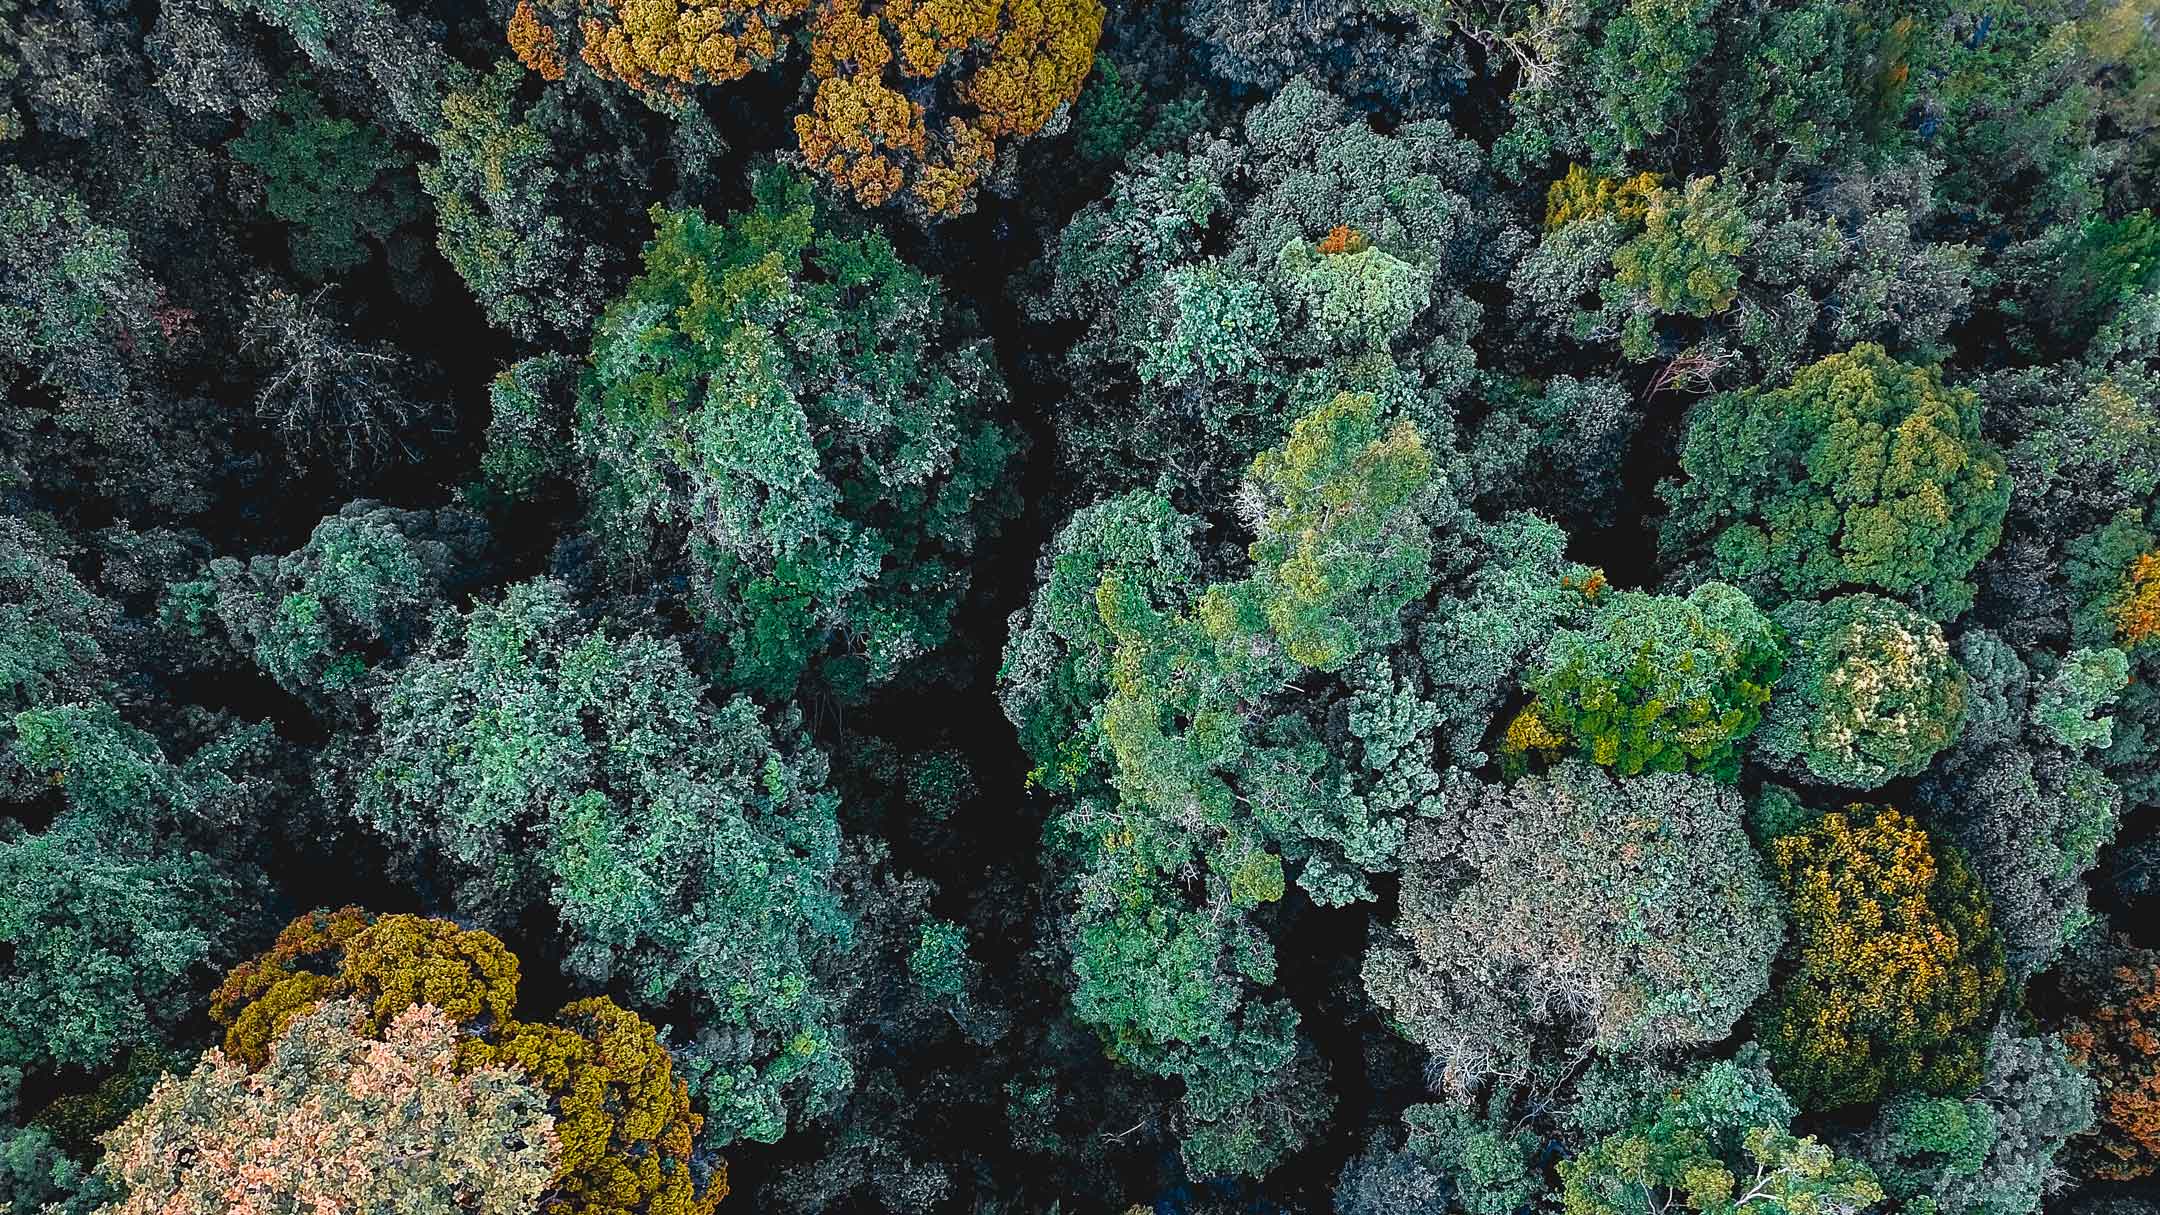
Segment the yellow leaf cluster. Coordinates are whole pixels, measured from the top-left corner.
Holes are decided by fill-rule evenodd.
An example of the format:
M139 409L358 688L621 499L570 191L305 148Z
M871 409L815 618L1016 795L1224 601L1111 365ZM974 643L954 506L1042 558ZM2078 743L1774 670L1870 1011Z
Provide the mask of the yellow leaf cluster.
M1091 66L1106 11L1098 0L1004 0L1002 25L992 37L988 60L959 86L960 95L980 112L979 128L992 139L1038 133L1058 110L1076 98Z
M492 935L443 921L411 915L374 916L351 906L337 912L312 912L289 924L263 956L234 969L213 995L211 1016L228 1030L223 1045L228 1056L256 1068L267 1061L269 1047L298 1015L329 999L356 998L369 1012L372 1033L406 1009L420 1003L434 1006L459 1023L509 1021L520 975L517 959Z
M809 22L811 75L817 82L811 111L794 119L804 159L865 205L879 205L902 193L911 205L932 216L959 213L994 166L999 140L1036 134L1077 95L1091 65L1105 10L1097 0L823 0ZM942 125L931 122L922 101L957 71L952 93L975 112L946 115Z
M363 1001L369 1009L372 1028L378 1029L411 1005L433 1005L459 1023L508 1023L516 1001L519 973L518 959L492 934L461 928L447 921L410 915L390 915L379 920L347 942L338 974L340 992Z
M2160 550L2140 554L2126 571L2121 585L2109 609L2118 637L2126 650L2141 646L2160 634Z
M1502 743L1503 753L1510 755L1535 755L1548 758L1554 756L1567 745L1568 737L1555 731L1537 710L1534 704L1518 712L1506 728Z
M550 1100L562 1146L562 1175L555 1198L542 1209L557 1215L708 1215L727 1192L724 1170L699 1195L688 1161L703 1120L691 1111L687 1089L649 1023L603 996L565 1006L554 1025L513 1024L491 1041L470 1042L461 1063L467 1067L516 1065Z
M261 956L233 967L210 997L210 1016L227 1030L222 1047L228 1056L254 1069L267 1062L269 1046L300 1013L333 996L337 984L331 976L346 943L374 922L375 917L359 908L350 906L333 911L319 910L303 914L285 927Z
M1076 99L1092 63L1106 13L1101 0L531 0L520 0L506 33L520 60L550 80L561 78L564 60L557 26L575 30L582 58L599 76L679 99L687 85L733 81L771 64L798 23L810 57L811 104L792 118L804 162L866 207L898 200L929 216L957 215L996 165L1000 142L1038 134ZM933 113L942 102L958 112Z
M1603 568L1592 568L1589 573L1579 578L1569 575L1563 575L1560 580L1563 587L1578 591L1585 600L1596 601L1609 586Z
M679 94L687 84L732 82L769 65L780 55L788 25L806 13L810 0L537 0L524 0L511 18L510 44L521 60L548 79L559 79L559 45L550 17L573 22L581 43L580 56L595 73L643 91Z
M1648 214L1653 200L1660 191L1661 177L1657 174L1645 172L1623 179L1594 174L1582 166L1571 164L1566 174L1548 187L1544 225L1547 230L1556 230L1578 220L1612 215L1629 222L1642 222Z
M2003 991L2005 974L1986 899L1959 854L1936 846L1919 823L1895 809L1855 806L1829 814L1813 829L1773 841L1770 856L1787 894L1794 924L1792 972L1773 1001L1762 1028L1765 1044L1780 1063L1780 1079L1813 1109L1877 1100L1901 1088L1954 1092L1976 1079L1977 1044L1968 1040Z
M258 997L240 1009L230 1022L222 1046L227 1056L252 1069L261 1067L268 1062L271 1045L283 1035L293 1020L336 995L336 981L330 977L302 971L285 976Z
M723 1163L700 1191L689 1161L702 1122L652 1025L602 996L567 1005L551 1025L525 1024L513 1019L519 976L519 960L492 934L413 914L378 916L352 907L309 913L290 923L263 955L232 970L213 996L211 1016L227 1029L223 1052L251 1070L267 1063L270 1047L299 1016L331 1000L352 999L365 1011L362 1032L375 1035L413 1007L429 1007L470 1032L458 1055L460 1071L515 1065L548 1099L563 1146L559 1171L543 1210L556 1215L709 1215L728 1190Z
M540 21L531 0L519 0L508 24L506 32L508 43L519 60L548 81L561 80L566 73L567 65L558 36L552 28Z
M816 87L811 110L794 118L799 148L807 163L867 208L882 205L900 191L906 178L902 164L921 160L927 145L922 108L873 79L837 75L821 80Z

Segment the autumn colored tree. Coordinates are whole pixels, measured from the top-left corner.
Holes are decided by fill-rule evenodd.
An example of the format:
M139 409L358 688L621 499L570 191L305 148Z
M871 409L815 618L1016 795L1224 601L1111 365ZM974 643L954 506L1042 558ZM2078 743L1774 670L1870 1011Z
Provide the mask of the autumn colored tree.
M734 0L575 0L519 0L508 28L509 44L522 60L548 80L561 79L566 69L564 41L570 42L594 73L641 89L679 96L685 85L729 82L768 66L784 53L790 25L808 10L808 0L776 0L770 3Z
M1105 12L1100 0L1003 0L985 5L953 0L820 0L808 23L812 89L808 108L792 120L804 162L867 207L900 200L916 215L939 219L971 209L974 192L996 169L998 150L1064 119L1090 71ZM943 95L958 98L958 107L939 103Z
M544 1025L514 1019L520 962L492 935L441 920L405 914L381 916L350 907L305 914L289 924L267 951L230 972L212 1000L212 1015L227 1028L224 1048L208 1055L196 1074L211 1072L222 1085L253 1070L267 1079L244 1084L267 1105L305 1100L311 1083L279 1074L292 1063L293 1041L321 1032L315 1024L330 1016L345 1033L395 1046L403 1027L417 1018L450 1040L456 1049L433 1074L471 1078L500 1076L527 1087L546 1136L540 1210L555 1215L708 1215L727 1191L725 1166L697 1151L703 1119L691 1110L688 1090L652 1025L603 996L573 1002Z
M213 1050L187 1074L162 1080L142 1107L108 1138L103 1166L124 1189L125 1197L99 1208L102 1215L196 1215L337 1209L470 1211L480 1215L522 1215L533 1210L567 1163L546 1095L514 1065L468 1063L455 1021L431 1005L409 1005L386 1024L371 1028L366 1010L352 1001L331 1001L305 1011L279 1033L258 1070Z
M2160 637L2160 549L2139 554L2123 574L2116 592L2107 606L2108 615L2114 623L2120 644L2127 651L2144 647L2156 637Z
M2099 1121L2088 1134L2072 1141L2072 1150L2082 1171L2105 1180L2137 1180L2160 1170L2160 1027L2160 954L2123 945L2103 945L2068 968L2068 992L2075 1010L2063 1026L2064 1042L2099 1087L2096 1105Z
M1578 164L1571 164L1565 175L1553 181L1547 190L1544 226L1551 231L1577 221L1611 216L1627 222L1639 223L1646 220L1661 185L1659 175L1645 172L1624 178L1614 178L1595 173Z
M465 1066L503 1066L525 1076L547 1096L562 1150L553 1196L540 1208L551 1215L600 1215L677 1212L708 1215L727 1191L724 1166L708 1178L692 1162L693 1148L703 1120L691 1112L687 1089L650 1024L602 996L570 1003L548 1024L511 1023L469 1050Z
M1784 1086L1807 1109L1831 1109L1874 1102L1899 1092L1962 1093L1980 1081L1985 1024L2005 989L2003 953L1985 896L1956 848L1933 840L1914 820L1893 808L1855 806L1826 814L1812 827L1769 843L1770 864L1790 903L1793 930L1777 983L1757 1017L1757 1032Z
M569 45L596 75L628 84L665 108L682 106L689 86L726 83L770 67L797 40L807 45L810 69L804 106L792 119L802 163L867 208L893 204L926 221L970 211L976 190L1000 167L999 151L1064 122L1092 66L1105 12L1100 0L1001 0L988 4L931 0L520 0L507 30L511 47L525 64L550 80L563 77Z
M227 1028L223 1045L226 1057L249 1066L260 1066L294 1017L325 1000L353 1000L372 1031L409 1006L423 1004L439 1010L454 1023L479 1028L507 1024L516 1001L519 964L495 936L440 920L405 914L381 917L351 906L335 912L308 912L287 925L265 953L232 969L210 999L211 1018Z

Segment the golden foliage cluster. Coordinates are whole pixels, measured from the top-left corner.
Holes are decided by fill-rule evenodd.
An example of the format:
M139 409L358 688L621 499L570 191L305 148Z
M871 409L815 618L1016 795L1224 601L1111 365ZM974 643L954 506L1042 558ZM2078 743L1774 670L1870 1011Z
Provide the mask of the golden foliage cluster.
M476 1041L466 1048L471 1066L516 1066L551 1098L564 1160L558 1196L544 1210L587 1215L644 1212L654 1215L701 1215L712 1210L727 1189L724 1166L701 1196L687 1162L703 1120L691 1111L687 1088L649 1024L602 996L566 1005L552 1025L513 1024L492 1041Z
M769 66L784 50L787 27L807 10L809 0L539 0L521 0L506 32L512 49L524 63L549 80L560 79L565 66L560 48L560 29L574 29L580 46L579 57L601 78L620 81L634 88L681 98L686 85L734 81Z
M2126 650L2141 646L2160 635L2160 550L2139 555L2124 574L2123 581L2109 609L2119 639Z
M1582 166L1571 164L1566 174L1548 187L1544 225L1547 230L1556 230L1576 221L1611 216L1636 224L1643 222L1662 186L1659 174L1644 172L1622 179L1595 174Z
M795 38L808 50L809 105L792 119L804 162L865 207L896 202L927 218L960 214L996 166L1001 143L1039 134L1076 98L1092 64L1106 11L1100 0L815 0L521 0L505 32L518 58L550 81L562 77L561 32L573 32L583 61L598 75L680 103L687 85L731 82L773 64Z
M688 1091L651 1024L602 996L571 1003L548 1025L514 1020L520 962L494 935L442 920L406 914L380 915L349 907L305 914L286 927L264 954L233 969L211 998L212 1018L225 1027L224 1056L245 1068L260 1069L269 1061L271 1048L300 1017L332 1001L351 1000L364 1012L361 1030L376 1035L413 1008L430 1008L465 1034L457 1063L464 1072L514 1067L546 1096L562 1143L560 1167L543 1210L555 1215L707 1215L728 1192L724 1163L701 1188L689 1164L702 1119L691 1110Z
M1758 1030L1777 1067L1779 1080L1810 1109L1827 1109L1872 1102L1906 1088L1946 1094L1967 1090L1979 1080L1985 1026L2005 987L2003 955L1985 893L1955 848L1935 843L1916 821L1896 809L1856 806L1826 815L1814 828L1772 841L1770 859L1789 901L1793 925L1786 972Z

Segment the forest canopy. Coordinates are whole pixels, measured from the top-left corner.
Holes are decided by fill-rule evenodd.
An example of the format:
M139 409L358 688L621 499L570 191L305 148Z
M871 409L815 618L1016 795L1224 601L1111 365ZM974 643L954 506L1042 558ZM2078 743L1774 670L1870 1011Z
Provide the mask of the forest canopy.
M2160 1193L2160 0L0 0L0 1215L839 1215L2144 1215Z

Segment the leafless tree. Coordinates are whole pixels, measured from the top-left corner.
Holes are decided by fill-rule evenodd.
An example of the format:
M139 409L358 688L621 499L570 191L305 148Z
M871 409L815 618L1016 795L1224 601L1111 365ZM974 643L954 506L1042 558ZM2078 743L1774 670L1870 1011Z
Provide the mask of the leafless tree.
M324 307L328 287L304 297L279 287L259 288L250 301L241 334L243 352L264 371L255 400L257 415L276 428L292 451L317 453L350 469L370 464L396 454L412 454L406 436L431 407L415 399L409 361L390 344L354 342L343 324Z

